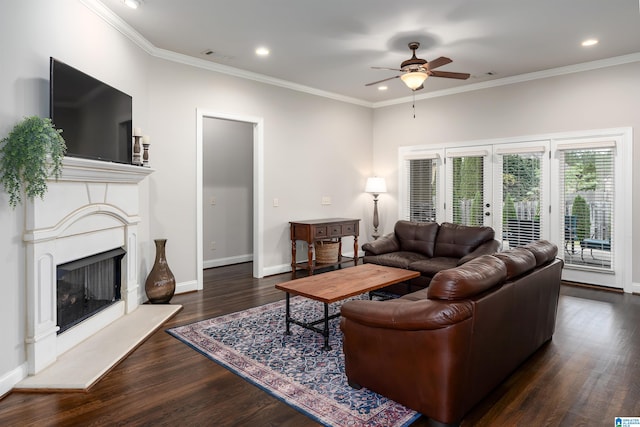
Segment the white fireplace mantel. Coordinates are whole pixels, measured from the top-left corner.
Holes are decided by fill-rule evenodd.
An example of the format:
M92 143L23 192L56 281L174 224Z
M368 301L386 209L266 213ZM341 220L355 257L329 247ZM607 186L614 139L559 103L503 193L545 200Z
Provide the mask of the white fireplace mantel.
M136 309L141 296L138 280L138 225L140 218L139 183L151 173L153 169L137 166L66 157L63 162L62 177L48 181L48 190L43 199L28 200L25 204L26 212L25 230L23 237L26 246L27 280L27 332L26 343L29 374L34 375L54 362L60 354L99 330L117 318ZM56 306L56 269L57 265L113 249L119 247L125 248L126 254L122 261L122 300L58 336Z
M63 166L62 175L57 181L94 182L121 183L128 183L132 184L139 183L155 170L145 167L137 166L70 157L65 157L63 161Z

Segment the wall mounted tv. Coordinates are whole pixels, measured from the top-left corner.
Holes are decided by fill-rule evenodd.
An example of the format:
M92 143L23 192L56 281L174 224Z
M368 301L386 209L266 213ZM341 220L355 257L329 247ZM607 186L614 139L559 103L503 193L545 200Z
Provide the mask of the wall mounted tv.
M64 130L62 134L67 146L67 156L130 164L132 160L132 97L58 60L50 58L50 116L56 128Z

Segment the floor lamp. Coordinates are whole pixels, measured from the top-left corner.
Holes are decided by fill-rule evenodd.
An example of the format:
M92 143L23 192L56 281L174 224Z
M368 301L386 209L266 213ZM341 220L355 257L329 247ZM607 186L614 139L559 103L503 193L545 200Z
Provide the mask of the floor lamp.
M375 240L380 237L378 230L379 223L377 202L378 204L378 197L380 193L384 193L387 191L386 186L385 178L375 177L368 178L366 183L365 192L373 194L374 202L373 224L374 230L372 236Z

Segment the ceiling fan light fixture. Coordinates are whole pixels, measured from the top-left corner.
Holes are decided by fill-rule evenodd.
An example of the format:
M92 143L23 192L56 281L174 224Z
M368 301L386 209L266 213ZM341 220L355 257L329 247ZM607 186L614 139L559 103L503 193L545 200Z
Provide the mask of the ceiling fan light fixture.
M412 90L418 89L424 82L427 79L428 75L426 72L420 71L416 71L414 72L409 72L401 75L400 77L407 87L408 87Z

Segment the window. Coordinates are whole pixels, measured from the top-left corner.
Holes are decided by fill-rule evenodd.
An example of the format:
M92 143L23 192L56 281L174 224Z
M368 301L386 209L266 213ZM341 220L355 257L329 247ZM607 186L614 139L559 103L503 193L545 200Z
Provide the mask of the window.
M440 210L441 200L441 182L442 162L440 154L435 152L425 152L421 153L409 153L401 156L401 168L403 172L400 199L403 205L401 218L418 222L434 222L442 220Z
M578 265L611 270L614 258L614 207L615 197L614 184L615 180L614 173L615 143L611 141L592 144L581 144L560 146L560 155L561 201L564 211L565 265Z
M497 166L501 178L497 181L502 183L500 190L499 200L502 205L502 233L504 246L512 248L524 245L541 238L541 227L547 215L541 215L543 197L543 156L546 150L544 146L536 147L497 149Z
M438 169L437 163L435 159L414 159L408 161L409 185L409 218L411 221L424 222L435 222L436 218Z

